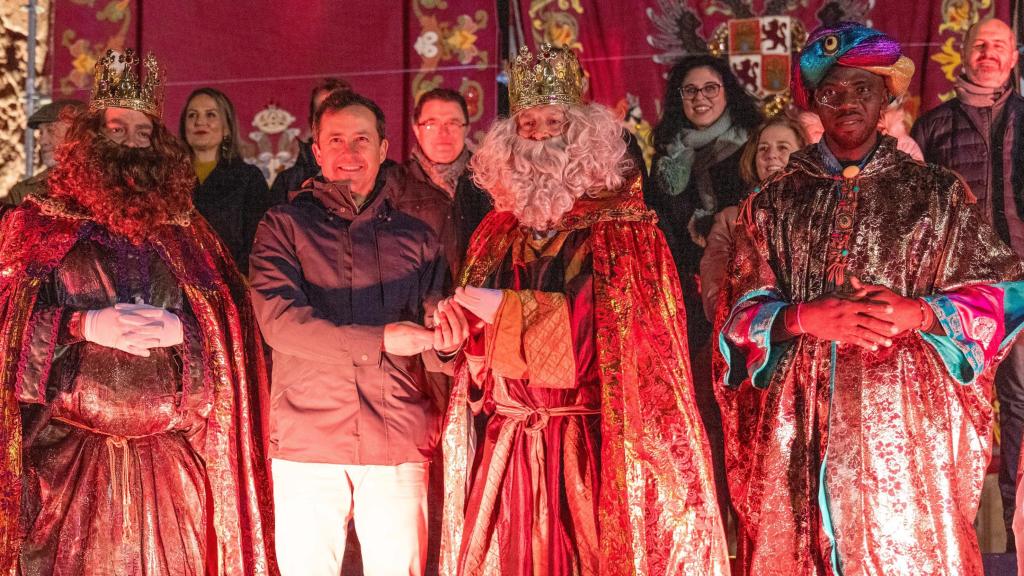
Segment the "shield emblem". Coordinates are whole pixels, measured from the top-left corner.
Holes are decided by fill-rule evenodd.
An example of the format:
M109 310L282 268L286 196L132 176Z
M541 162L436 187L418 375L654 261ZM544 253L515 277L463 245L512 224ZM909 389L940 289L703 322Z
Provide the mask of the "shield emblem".
M792 18L788 16L764 16L766 17L733 20L728 23L728 42L730 66L734 74L746 91L759 100L763 100L788 91L791 71L791 58L794 46L792 40L794 30Z
M740 54L759 53L761 44L761 29L759 19L738 19L729 21L729 50L730 54Z

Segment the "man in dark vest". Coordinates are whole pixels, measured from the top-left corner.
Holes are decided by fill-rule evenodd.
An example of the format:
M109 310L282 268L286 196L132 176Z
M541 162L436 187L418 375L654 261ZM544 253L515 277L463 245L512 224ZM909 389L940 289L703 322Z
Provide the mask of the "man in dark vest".
M978 206L1004 242L1011 246L1018 255L1024 255L1024 113L1024 99L1013 91L1011 73L1018 60L1015 36L1009 26L998 19L988 19L975 24L968 32L962 48L963 72L957 80L956 97L930 111L918 120L911 133L922 149L926 161L944 166L960 173L978 200ZM1024 346L1019 340L997 372L995 384L999 407L1001 453L999 479L1009 552L1015 549L1011 526L1015 504L1016 481L1022 434L1024 430Z

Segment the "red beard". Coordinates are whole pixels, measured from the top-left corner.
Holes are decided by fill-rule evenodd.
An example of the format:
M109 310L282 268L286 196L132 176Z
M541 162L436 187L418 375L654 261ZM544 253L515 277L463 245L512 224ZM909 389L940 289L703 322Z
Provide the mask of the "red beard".
M134 242L140 242L156 232L161 225L188 215L193 210L191 201L196 179L189 157L175 142L166 143L154 133L154 145L148 148L132 148L118 144L101 135L94 135L83 142L70 143L59 150L58 163L48 178L50 196L80 210L114 234L126 236Z

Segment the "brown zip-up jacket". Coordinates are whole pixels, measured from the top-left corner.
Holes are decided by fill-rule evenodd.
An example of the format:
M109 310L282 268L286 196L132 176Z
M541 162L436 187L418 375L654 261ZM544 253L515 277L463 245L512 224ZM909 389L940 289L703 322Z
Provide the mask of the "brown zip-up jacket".
M273 355L270 419L270 457L294 461L358 465L391 465L429 460L435 450L441 417L427 391L424 362L442 368L432 350L421 356L401 357L383 352L383 327L398 320L422 323L425 308L431 307L447 288L448 272L437 234L447 214L447 200L434 188L407 178L399 166L383 167L374 190L358 212L345 189L318 179L307 180L302 189L290 193L290 202L270 209L258 227L250 260L251 293L259 324Z

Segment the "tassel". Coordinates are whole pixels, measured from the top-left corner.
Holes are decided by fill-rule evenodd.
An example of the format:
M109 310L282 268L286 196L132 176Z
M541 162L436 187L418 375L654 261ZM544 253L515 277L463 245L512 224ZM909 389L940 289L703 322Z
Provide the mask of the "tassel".
M846 262L834 262L828 266L826 280L836 287L843 285L845 282L845 274Z
M107 436L106 443L112 483L114 484L113 489L114 494L120 493L122 504L122 527L129 539L133 533L130 510L132 502L130 484L130 457L127 439L115 436ZM113 480L117 466L115 450L121 450L121 469L116 482Z

